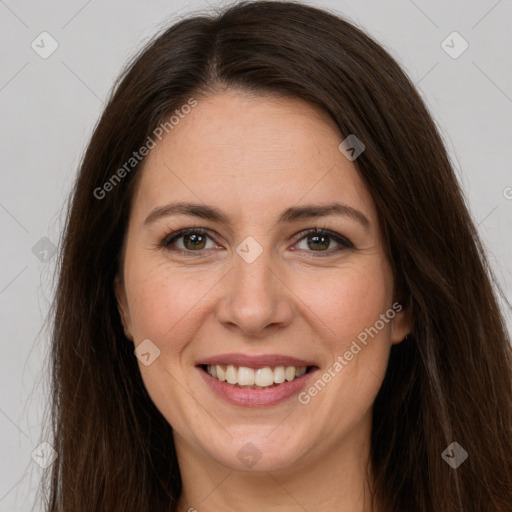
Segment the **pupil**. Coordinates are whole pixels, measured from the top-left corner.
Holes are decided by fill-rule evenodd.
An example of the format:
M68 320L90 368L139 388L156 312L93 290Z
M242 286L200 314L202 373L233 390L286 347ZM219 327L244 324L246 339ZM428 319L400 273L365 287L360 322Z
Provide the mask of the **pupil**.
M192 244L192 247L197 248L202 242L204 245L204 237L201 235L195 234L191 234L189 235L185 235L186 241ZM199 247L200 249L203 247Z
M328 241L328 237L323 235L313 235L311 239L314 242L311 244L309 244L310 248L316 248L327 249L329 244ZM323 240L323 244L322 242L318 243L318 242L322 240Z

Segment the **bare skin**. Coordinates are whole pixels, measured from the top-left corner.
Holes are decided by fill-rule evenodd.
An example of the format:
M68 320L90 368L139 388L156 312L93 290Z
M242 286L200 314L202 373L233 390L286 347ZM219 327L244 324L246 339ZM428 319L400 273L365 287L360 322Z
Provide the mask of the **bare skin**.
M393 307L393 275L385 255L375 206L355 167L337 148L343 138L329 118L321 111L299 100L260 97L225 91L201 101L149 154L134 198L127 235L123 270L116 287L119 308L127 333L137 346L148 338L161 352L149 366L139 363L142 378L155 405L173 427L183 484L179 510L256 512L275 511L370 512L370 495L367 468L369 457L372 406L385 374L391 345L401 342L410 329L406 310L397 311L372 338L338 371L332 372L333 362L348 351L359 335ZM305 404L295 395L276 405L257 407L236 406L215 394L195 367L199 359L225 353L278 354L314 361L319 369L311 385L331 367L332 379ZM144 221L155 208L180 201L212 206L224 212L231 224L184 214L163 215L146 225ZM368 225L349 215L332 214L279 222L280 215L289 207L320 206L336 202L355 208L367 218ZM263 252L250 264L235 251L247 237L253 237ZM169 235L185 228L202 228L207 233L193 239L182 237L165 247ZM257 448L260 459L250 467L237 454L249 442ZM346 246L328 234L310 233L315 227L349 240Z

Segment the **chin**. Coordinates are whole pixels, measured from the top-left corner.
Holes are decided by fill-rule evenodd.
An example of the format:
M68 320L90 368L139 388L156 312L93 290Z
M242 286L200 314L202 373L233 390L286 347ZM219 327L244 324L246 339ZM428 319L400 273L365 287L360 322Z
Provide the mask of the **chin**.
M236 435L232 429L228 429L232 436L224 436L225 443L206 447L210 456L219 463L233 470L241 471L277 471L286 469L299 463L303 455L305 442L300 440L296 437L292 438L285 432L279 433L280 427L265 425L257 428L244 426L238 426ZM299 451L299 447L304 448ZM295 430L294 437L297 434Z

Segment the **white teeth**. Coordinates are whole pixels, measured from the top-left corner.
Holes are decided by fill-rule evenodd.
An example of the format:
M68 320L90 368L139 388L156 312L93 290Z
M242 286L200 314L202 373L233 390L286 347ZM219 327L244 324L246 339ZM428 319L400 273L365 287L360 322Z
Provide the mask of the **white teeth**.
M238 384L241 385L249 385L251 386L255 384L255 373L254 369L245 367L239 367L238 372Z
M290 381L294 380L295 376L295 372L296 370L294 366L288 366L290 367L286 367L285 373L285 377L287 381Z
M274 373L274 382L277 383L284 383L285 381L285 367L283 366L279 366L275 368Z
M226 380L229 384L236 384L238 380L238 372L233 365L229 365L228 364L227 369L225 374Z
M258 369L255 373L254 384L263 387L267 386L271 386L274 382L274 374L273 370L269 367L263 367L265 368Z
M206 369L211 376L222 382L226 381L227 383L243 387L256 388L260 387L265 388L288 381L292 381L303 376L307 372L307 367L282 366L278 366L274 368L268 367L260 368L256 370L246 367L237 367L233 365L216 365L212 366L208 365Z
M221 381L225 381L226 379L225 372L221 366L220 365L216 365L215 367L217 375L217 379Z

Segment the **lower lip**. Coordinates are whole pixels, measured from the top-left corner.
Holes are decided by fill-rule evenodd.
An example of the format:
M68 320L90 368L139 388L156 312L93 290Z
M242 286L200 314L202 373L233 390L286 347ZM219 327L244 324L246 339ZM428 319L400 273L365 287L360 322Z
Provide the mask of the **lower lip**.
M316 373L317 368L312 369L301 377L292 381L285 382L273 388L261 389L251 389L243 388L220 381L210 375L200 367L197 367L202 377L213 392L230 403L236 405L250 407L268 406L280 403L299 393L306 386L312 375Z

